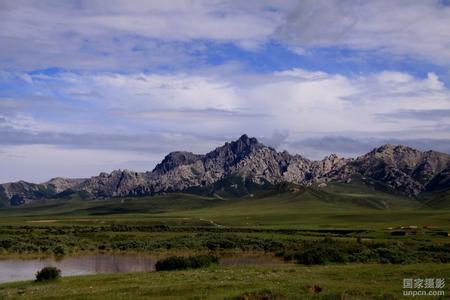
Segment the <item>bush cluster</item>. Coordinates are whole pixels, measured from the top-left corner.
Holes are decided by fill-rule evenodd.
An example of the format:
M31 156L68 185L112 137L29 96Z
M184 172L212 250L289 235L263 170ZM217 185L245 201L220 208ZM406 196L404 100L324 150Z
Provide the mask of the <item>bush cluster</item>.
M343 263L349 261L346 255L340 251L336 249L330 248L324 248L316 247L318 248L313 248L296 254L295 257L298 263L308 265L319 264L323 264L331 262L338 263Z
M298 250L292 251L293 250L278 253L278 255L283 256L285 260L295 260L298 264L312 265L319 264L352 262L365 263L382 263L401 264L427 262L450 262L450 253L446 251L448 246L440 246L416 248L402 243L388 243L366 242L342 241L325 238L327 239L316 241L306 241L302 242Z
M359 231L323 229L313 231L286 229L224 228L187 226L137 225L113 224L101 226L27 226L16 226L8 225L0 226L0 254L25 253L42 253L48 255L60 256L79 251L156 251L174 249L178 250L219 252L248 251L278 253L287 260L295 260L303 264L318 264L351 262L366 263L410 263L439 262L446 263L450 262L450 242L438 242L422 240L416 240L412 237L396 237L390 236L390 240L369 240L350 235L363 233ZM305 239L305 236L315 237L316 240ZM151 232L169 233L155 235ZM324 239L325 235L334 237ZM346 236L345 240L339 238Z
M177 256L173 256L160 260L156 263L155 267L157 271L176 270L199 268L206 267L212 264L217 264L219 260L218 261L218 257L209 255L200 255L196 256L185 257Z
M61 277L61 270L55 267L44 267L44 268L37 272L36 275L36 281L44 281L55 280Z

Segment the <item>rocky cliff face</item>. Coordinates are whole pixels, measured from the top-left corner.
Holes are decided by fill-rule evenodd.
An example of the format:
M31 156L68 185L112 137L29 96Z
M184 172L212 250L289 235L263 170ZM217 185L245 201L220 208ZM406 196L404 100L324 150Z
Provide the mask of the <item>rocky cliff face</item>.
M156 174L164 174L175 168L179 166L192 164L203 157L203 155L197 155L190 152L182 151L178 151L176 152L172 152L167 155L160 164L157 165L153 171Z
M69 179L60 177L56 177L43 184L46 188L53 192L58 193L60 193L66 190L71 189L77 186L84 181L86 180L84 179Z
M423 152L418 150L403 146L384 145L356 159L352 164L356 172L362 175L373 179L383 183L393 189L398 190L408 195L415 196L428 189L426 187L432 187L431 183L435 177L438 178L443 176L443 172L449 167L450 157L449 155L433 151L429 151Z
M162 193L213 186L219 182L226 182L227 178L241 178L245 181L259 185L289 182L301 185L308 185L331 181L348 182L356 174L369 178L407 195L415 196L424 191L428 190L449 188L450 155L432 151L423 152L404 146L385 145L355 159L344 159L333 154L319 161L311 161L299 155L291 155L287 151L279 152L260 143L254 138L243 135L237 140L219 147L204 155L200 155L181 151L169 153L152 172L135 172L127 170L116 170L109 174L105 173L86 179L73 179L55 178L43 184L35 184L23 182L0 184L0 200L11 205L16 205L39 199L53 197L70 192L81 192L89 198L151 195Z
M23 181L1 184L0 187L0 207L12 205L18 205L30 202L37 199L50 198L66 190L74 188L80 184L80 183L85 181L85 179L68 179L57 177L59 178L54 178L45 183L39 184L30 183Z

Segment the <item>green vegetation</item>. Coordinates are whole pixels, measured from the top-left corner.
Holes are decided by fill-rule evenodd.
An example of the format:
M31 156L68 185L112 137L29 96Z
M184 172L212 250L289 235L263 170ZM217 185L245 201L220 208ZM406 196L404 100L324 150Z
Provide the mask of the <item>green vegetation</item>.
M354 181L350 184L334 183L322 188L314 187L302 188L294 193L288 190L270 191L249 197L224 199L185 194L171 194L152 197L134 198L118 198L90 201L74 199L64 200L49 200L36 204L7 209L0 209L0 224L43 225L51 222L51 225L73 224L84 225L117 222L173 225L180 226L205 226L214 224L231 227L249 227L309 229L330 228L352 228L380 230L390 227L409 225L425 226L432 225L449 229L448 210L437 205L442 194L428 195L423 199L418 200L375 190L371 187Z
M226 251L261 251L268 252L295 251L307 240L317 241L327 237L342 240L362 240L364 245L371 241L386 243L386 248L408 248L410 252L424 252L430 244L445 248L450 242L448 235L450 230L449 211L424 209L419 201L378 191L356 182L350 185L342 184L331 184L322 188L306 188L293 192L287 187L277 187L281 190L267 192L247 198L219 199L193 195L173 194L143 198L127 198L90 201L71 200L65 201L49 201L40 204L0 210L0 255L61 255L86 252L110 251L193 252ZM433 261L439 259L426 253L424 261ZM398 242L406 246L390 246Z
M208 263L201 260L193 262L185 256L207 257L228 253L261 252L279 255L281 264L268 267L241 266L237 267L212 266L196 270L158 272L150 274L104 275L67 278L48 284L17 283L0 285L0 297L13 298L20 294L26 298L96 298L101 297L116 299L127 297L136 298L210 298L247 299L269 296L273 298L310 298L338 299L343 295L348 299L392 299L401 294L403 277L448 277L450 257L450 210L438 203L447 203L445 194L427 195L420 199L412 199L377 190L356 180L350 184L331 184L327 186L302 188L282 186L247 197L226 199L186 194L170 194L153 197L108 199L89 201L77 199L55 200L9 209L0 209L0 256L8 257L25 256L56 256L100 252L151 252L167 255L184 256L164 261L168 269L192 268L196 264L203 267Z
M218 264L219 260L218 256L204 255L198 255L196 256L183 257L181 256L172 256L158 261L155 266L156 270L159 271L182 270L187 269L194 269L206 267L212 264Z
M450 264L419 264L403 265L361 264L314 266L304 266L293 264L281 264L270 266L212 267L204 269L195 269L166 272L156 272L69 277L64 277L56 282L41 283L25 282L12 283L0 285L0 298L5 299L176 299L241 299L246 295L275 295L283 299L401 299L404 278L450 278Z
M443 191L432 193L430 193L422 195L421 201L422 203L422 207L430 209L441 209L450 210L450 190L446 190L448 191Z
M55 280L61 277L61 270L55 267L44 267L44 268L37 272L36 275L36 280L37 282L42 281L46 281Z
M325 238L324 240L318 241L302 241L297 247L301 250L278 253L278 255L283 256L285 260L294 260L301 264L310 265L318 264L358 262L359 263L378 263L407 264L423 262L450 263L450 243L431 245L415 243L389 242L370 241L364 242L360 241L340 240Z

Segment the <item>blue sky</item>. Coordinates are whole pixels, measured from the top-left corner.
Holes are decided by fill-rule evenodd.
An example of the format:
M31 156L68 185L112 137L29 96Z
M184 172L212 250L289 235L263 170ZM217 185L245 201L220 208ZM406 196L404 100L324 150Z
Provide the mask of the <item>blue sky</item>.
M447 1L384 0L370 1L288 1L207 1L185 0L163 1L6 1L0 2L0 183L19 179L41 182L56 176L87 177L115 169L151 170L169 151L184 150L202 153L246 133L278 149L301 154L312 159L319 159L332 152L344 156L356 156L384 143L404 144L419 148L450 152L450 9Z

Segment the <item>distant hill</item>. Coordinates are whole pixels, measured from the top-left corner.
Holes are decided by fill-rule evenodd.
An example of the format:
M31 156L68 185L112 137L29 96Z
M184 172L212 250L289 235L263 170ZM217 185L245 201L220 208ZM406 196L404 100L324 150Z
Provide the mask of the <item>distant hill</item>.
M259 142L254 138L243 135L238 140L227 143L204 155L181 151L169 153L151 172L135 172L127 170L117 170L110 173L105 173L86 179L75 179L55 178L45 183L37 184L22 181L0 185L0 206L8 207L50 198L65 198L74 196L91 199L125 196L149 196L174 192L187 192L220 197L230 197L243 196L270 189L282 183L290 183L300 186L324 185L329 182L345 183L349 185L356 176L366 184L383 191L413 197L436 192L443 193L450 189L450 155L434 151L421 151L405 146L384 145L354 159L345 159L332 154L319 161L309 160L299 155L292 155L286 151L280 152Z

